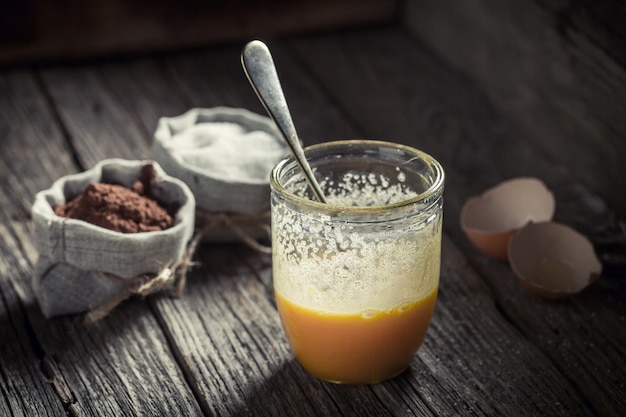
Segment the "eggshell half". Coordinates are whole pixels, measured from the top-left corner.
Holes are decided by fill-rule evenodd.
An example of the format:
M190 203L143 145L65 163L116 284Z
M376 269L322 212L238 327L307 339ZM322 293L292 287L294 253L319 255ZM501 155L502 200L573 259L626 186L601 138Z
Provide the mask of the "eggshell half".
M487 190L479 196L472 197L466 201L462 208L460 222L462 228L469 239L479 250L491 257L502 260L506 260L508 243L511 235L529 222L539 222L551 220L555 210L555 200L553 195L540 179L529 177L520 177L505 181Z
M569 226L553 222L543 222L528 225L522 228L511 237L508 248L508 256L511 267L524 286L536 294L545 298L563 298L578 293L597 279L601 273L602 267L589 240Z

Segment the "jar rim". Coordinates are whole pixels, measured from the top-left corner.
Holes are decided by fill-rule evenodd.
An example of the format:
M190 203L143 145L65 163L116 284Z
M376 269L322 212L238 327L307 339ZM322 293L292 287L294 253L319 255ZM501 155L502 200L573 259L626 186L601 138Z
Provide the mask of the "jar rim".
M426 202L433 196L442 195L445 176L443 168L437 160L427 153L413 147L393 142L367 139L349 139L325 142L309 146L304 148L304 155L325 149L331 149L344 146L360 146L370 150L377 147L386 147L400 150L408 154L415 155L410 160L416 158L425 162L432 169L433 180L427 189L415 196L405 200L384 205L360 206L347 206L324 203L299 196L289 190L281 183L280 178L283 171L289 166L296 163L294 157L290 156L280 161L272 170L270 176L270 187L283 197L295 203L313 208L319 211L328 212L373 213L388 212L422 202ZM434 203L439 199L435 198Z

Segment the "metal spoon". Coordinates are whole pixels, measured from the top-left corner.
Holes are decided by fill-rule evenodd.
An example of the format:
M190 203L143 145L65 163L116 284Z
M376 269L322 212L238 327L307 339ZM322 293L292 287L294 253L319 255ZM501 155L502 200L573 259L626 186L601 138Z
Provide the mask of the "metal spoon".
M274 121L290 149L296 161L304 174L305 178L315 197L319 202L326 203L323 193L303 152L277 73L272 56L267 46L259 40L250 41L244 48L241 57L242 65L245 73L254 90L270 116Z

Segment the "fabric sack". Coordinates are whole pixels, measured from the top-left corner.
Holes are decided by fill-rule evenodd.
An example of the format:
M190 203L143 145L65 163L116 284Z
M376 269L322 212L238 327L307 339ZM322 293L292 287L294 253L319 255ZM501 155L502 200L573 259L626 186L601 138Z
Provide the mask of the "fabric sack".
M35 241L39 256L35 267L34 288L43 314L47 317L90 311L112 299L136 284L139 278L158 274L181 259L194 230L195 212L195 200L193 194L184 182L165 174L162 168L155 161L132 161L117 159L111 159L99 162L94 168L84 172L59 178L49 189L37 193L32 208ZM159 201L166 204L176 203L180 205L175 217L174 225L166 230L137 233L123 233L110 230L80 220L58 217L52 208L67 201L81 193L91 182L102 182L118 184L130 188L139 177L141 170L148 164L152 164L155 174L150 182L154 197Z
M192 109L179 116L160 119L155 132L151 158L157 161L167 173L184 181L194 193L198 208L210 212L223 212L249 215L253 215L269 210L270 200L269 176L272 169L280 160L287 156L289 151L274 123L271 119L241 108L216 107Z

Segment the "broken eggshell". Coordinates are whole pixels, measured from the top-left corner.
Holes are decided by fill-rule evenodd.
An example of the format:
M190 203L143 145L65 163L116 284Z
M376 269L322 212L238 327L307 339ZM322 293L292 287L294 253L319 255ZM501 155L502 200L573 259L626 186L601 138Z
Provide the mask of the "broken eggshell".
M524 286L534 293L545 298L564 298L578 293L596 280L601 273L602 265L595 254L592 244L587 238L568 226L553 222L541 222L527 225L514 234L509 241L508 254L510 265Z
M541 180L530 177L520 177L505 181L487 190L479 196L474 196L467 200L461 211L461 227L471 242L481 251L491 257L501 260L506 260L508 243L511 235L529 222L539 222L551 220L555 210L555 200L553 195Z

